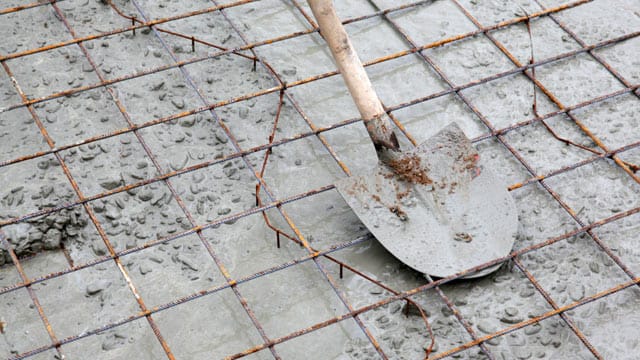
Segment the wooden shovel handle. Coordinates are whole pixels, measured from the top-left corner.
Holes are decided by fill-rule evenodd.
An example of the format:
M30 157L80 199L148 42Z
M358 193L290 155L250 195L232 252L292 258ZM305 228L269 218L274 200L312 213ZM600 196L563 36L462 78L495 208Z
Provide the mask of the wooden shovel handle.
M321 33L328 45L352 97L364 121L368 132L374 144L394 150L399 150L398 141L389 120L385 115L385 111L345 30L334 8L332 0L307 0L318 23Z

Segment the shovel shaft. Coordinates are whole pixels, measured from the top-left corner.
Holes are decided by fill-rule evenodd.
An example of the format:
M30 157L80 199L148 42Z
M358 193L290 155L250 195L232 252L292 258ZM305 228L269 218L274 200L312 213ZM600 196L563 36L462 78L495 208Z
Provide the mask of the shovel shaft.
M399 150L398 142L392 126L379 99L355 50L334 8L332 0L307 0L319 25L321 33L328 45L335 61L342 76L366 126L368 132L374 144L394 150Z

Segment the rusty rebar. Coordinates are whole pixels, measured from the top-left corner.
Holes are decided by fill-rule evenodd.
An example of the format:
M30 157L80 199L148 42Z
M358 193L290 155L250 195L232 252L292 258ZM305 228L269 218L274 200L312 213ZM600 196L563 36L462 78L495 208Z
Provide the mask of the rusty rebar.
M436 286L440 286L465 276L490 267L508 260L545 247L636 214L640 213L640 207L636 207L557 236L549 238L544 241L516 250L505 256L435 281L403 292L358 309L351 313L347 313L316 324L273 340L271 344L262 344L242 352L243 356L265 349L269 345L274 345L319 329L349 318L354 314L359 314L377 308L394 301L401 300L428 290ZM57 344L46 345L22 354L17 355L16 359L27 357L47 350L57 346L63 345L109 329L173 307L228 288L229 284L225 283L208 289L190 294L184 297L155 307L145 312L142 312L88 331L59 340ZM359 244L370 239L370 234L352 241L334 246L322 252L308 255L244 277L236 281L238 285L290 267L317 257ZM592 301L636 284L640 283L640 279L635 279L601 293L607 293L598 297L594 297ZM571 308L562 307L557 313L570 310ZM579 303L572 308L583 304ZM484 340L485 341L497 335Z
M355 318L363 312L371 310L387 303L401 299L408 301L409 293L416 293L433 288L437 291L442 284L488 267L508 259L513 259L516 264L525 274L543 296L545 292L541 286L535 286L536 281L519 262L516 256L529 252L565 239L576 234L585 233L591 235L596 244L620 266L627 274L631 280L615 287L564 307L553 306L553 301L549 296L545 297L555 310L541 315L537 321L553 316L558 315L565 321L565 312L570 309L581 306L587 302L610 295L615 292L639 283L638 279L620 259L616 257L608 247L591 231L595 228L613 222L640 212L638 208L618 213L608 218L587 225L580 221L574 211L551 189L544 182L547 178L560 174L605 158L611 158L615 160L615 156L620 153L640 146L640 142L629 144L617 149L609 149L605 147L601 147L603 151L591 151L596 155L580 162L565 166L545 174L536 174L521 156L508 144L504 142L504 146L517 158L530 173L532 177L521 183L510 185L510 191L533 183L540 183L552 196L572 217L579 224L580 228L544 242L516 252L510 254L502 259L496 259L488 263L472 269L468 269L447 279L442 279L411 290L407 292L392 292L397 299L387 298L380 302L357 309L349 308L349 313L326 321L277 339L266 339L265 343L246 352L233 355L229 358L236 358L266 348L273 348L274 345L351 317ZM165 173L161 170L159 176L88 197L79 196L79 201L60 205L42 212L32 213L0 223L0 228L6 225L23 221L28 218L45 215L66 208L76 206L87 206L88 202L97 199L112 195L133 188L159 181L168 181L171 177L191 171L197 170L237 158L243 158L247 155L259 151L265 150L265 160L273 147L283 145L310 136L315 136L321 139L321 133L357 122L361 119L348 119L330 127L318 128L305 116L301 110L296 108L309 126L311 131L276 141L270 136L267 143L248 149L241 149L238 145L233 154L226 156L222 159L204 162L178 171ZM322 256L328 259L335 259L327 255L332 251L321 252L309 246L296 228L292 221L286 216L289 226L293 225L294 236L275 230L278 244L281 235L299 243L307 248L309 252L305 257L269 269L265 272L256 273L237 281L228 277L226 284L204 291L192 294L182 298L149 310L141 307L141 312L135 315L84 333L66 338L59 341L52 338L52 344L21 354L17 354L17 358L29 356L53 348L58 348L62 345L116 326L144 317L150 319L151 314L226 288L233 288L236 284L254 279L297 264L304 261L314 260L318 257ZM187 235L200 232L205 229L225 222L258 213L264 214L267 209L280 209L283 204L299 200L326 191L333 189L332 185L316 189L281 200L269 195L270 201L265 205L260 203L254 208L235 214L230 215L207 224L193 226L187 231L141 245L136 248L120 252L111 252L107 255L76 266L70 262L70 268L60 273L51 273L35 279L23 278L20 284L0 289L0 295L7 292L24 287L28 288L32 285L42 281L108 261L114 261L120 257L161 243L165 243ZM387 111L397 125L402 125L399 119L395 118L393 111L438 97L453 93L457 93L461 90L503 77L518 73L534 72L535 68L558 60L586 52L594 56L594 50L635 37L640 34L636 32L612 39L593 45L588 45L579 41L581 48L565 56L561 55L536 63L532 61L528 64L519 66L515 69L500 74L496 74L461 86L453 85L448 90L400 104L388 107ZM287 84L282 82L268 64L261 62L278 82L276 86L253 94L245 94L237 98L206 105L195 110L171 115L165 118L149 121L139 126L132 123L127 127L110 134L104 134L91 139L84 139L81 143L88 143L102 139L130 132L135 132L142 128L173 120L196 113L213 110L217 107L280 91L280 98L278 114L282 105L282 98L288 88L312 82L324 78L335 75L334 71ZM633 85L620 77L616 76L615 70L611 68L610 72L624 84L624 89L568 107L562 107L557 111L543 115L538 114L534 110L534 117L500 129L488 126L489 132L472 140L476 142L491 138L500 138L509 131L540 121L545 125L544 120L559 114L568 114L573 110L594 104L610 98L631 92L635 94L639 85ZM524 22L526 25L533 15L539 16L550 15L561 10L553 11L546 9L541 12L528 16L521 17L488 27L483 27L480 23L474 34L446 39L433 43L421 46L414 45L410 50L373 60L367 64L371 65L409 54L418 54L425 49L440 46L455 41L480 34L484 34L490 36L489 32L509 25ZM438 354L433 358L443 358L477 345L482 346L483 342L534 323L528 320L480 338L472 335L473 340L459 347ZM0 163L0 167L50 154L58 155L59 151L77 146L79 144L72 144L61 147L52 147L50 142L50 149L45 151L10 160ZM311 21L312 30L285 35L275 40L280 41L318 31ZM142 25L125 28L122 32L147 27L163 31L155 26L164 22L154 23L147 21ZM28 107L38 102L52 99L30 99L23 98L23 103L15 107ZM258 177L259 181L258 189L263 188L268 192L268 188L263 179L265 168L263 167ZM349 265L338 261L341 272L345 267L360 276L368 277ZM177 61L161 70L166 70L170 68L180 68L188 63ZM396 10L378 10L374 15L365 15L370 17L374 16L385 15ZM619 166L628 169L627 173L634 170L633 165L620 161ZM336 162L340 162L328 143L323 143ZM579 329L567 323L588 348L588 342L583 341L579 334ZM113 82L115 83L136 77L147 75L152 72L144 72L131 77ZM586 0L568 4L563 9L589 2ZM94 88L109 85L109 79L97 85L89 85ZM245 43L246 50L252 50L259 45ZM227 49L217 54L227 53L240 50L236 49ZM39 127L42 134L49 141L44 127ZM262 45L273 43L273 39L262 41ZM293 0L294 5L305 15L298 3ZM405 129L401 129L411 141L411 135ZM53 94L61 97L75 92ZM184 37L189 35L176 33L171 35ZM599 358L596 350L590 348L591 352ZM584 127L583 131L589 136L589 129ZM193 37L189 36L188 41L196 42ZM224 7L206 12L219 10L223 13ZM4 67L8 58L2 58ZM533 73L533 82L538 86L537 82ZM229 129L223 126L226 133L230 134ZM81 45L83 40L77 40L76 44ZM343 169L348 175L348 169L345 165ZM340 248L353 246L354 242ZM412 3L404 9L413 6L418 3ZM460 315L459 320L464 323L464 319ZM254 61L260 61L256 55ZM249 3L253 1L245 1L240 3ZM335 284L329 280L334 289ZM605 61L602 66L608 67ZM387 285L378 282L382 287ZM472 111L478 111L471 106ZM73 179L69 179L73 186ZM0 10L1 16L4 10ZM89 90L85 89L76 92ZM62 45L66 46L73 43ZM5 109L0 111L9 111Z
M277 128L277 122L281 108L284 95L291 102L298 113L306 122L309 127L312 131L317 128L304 113L295 99L286 92L287 86L281 78L265 60L260 58L252 48L251 51L257 60L258 58L261 64L270 75L276 84L283 87L280 94L278 112L269 138L269 142L273 142ZM343 292L339 290L335 281L323 266L314 258L313 260L316 266L343 304L344 304L350 312L353 308ZM369 341L383 359L388 358L377 340L363 322L356 316L354 319ZM277 210L285 219L290 227L296 234L296 239L311 254L319 252L309 246L300 232L296 230L296 226L286 213L284 209L278 206ZM271 200L275 200L267 188L263 176L271 150L266 152L260 176L256 175L258 182L256 189L256 200L260 202L259 191L263 185L268 196ZM224 10L220 10L220 12L232 28L235 31L245 44L249 43L246 37L226 14ZM337 162L338 162L344 170L346 167L337 157L337 155L322 135L316 134L317 137ZM273 229L265 212L263 212L264 219L268 226ZM276 234L282 233L278 228Z
M513 251L509 255L492 260L488 262L462 271L447 277L426 284L362 307L351 312L315 324L311 326L272 340L271 344L261 344L226 358L237 359L276 344L281 343L339 322L353 316L417 294L460 278L503 262L512 258L538 249L583 233L606 224L640 212L640 206L601 220L558 236L550 238L543 242ZM459 352L501 335L511 332L528 325L532 324L590 302L617 292L640 283L640 278L636 278L604 291L538 316L526 320L459 346L436 355L432 359L439 359Z
M164 65L148 70L126 75L100 83L83 86L63 91L39 98L27 100L22 103L2 108L0 112L8 111L20 107L97 88L142 76L199 62L235 52L253 49L257 47L275 43L296 37L313 33L318 29L313 29L293 33L270 39L256 42L217 53L180 61L176 61L172 64ZM522 17L500 23L493 26L440 40L415 48L394 53L363 63L364 67L410 55L423 50L439 47L456 41L460 41L477 35L505 27L525 21L528 17ZM569 52L546 60L531 66L538 66L567 57L605 46L640 35L640 31L613 39L607 40L576 52ZM317 80L337 75L338 71L331 71L326 73L288 83L287 87L297 86ZM584 2L593 0L582 0L530 15L530 18L535 18L556 12L579 5ZM369 15L365 15L344 21L343 24L364 20L381 13L386 13L383 11ZM395 8L402 9L409 5L415 5L423 3L428 0L418 2ZM258 92L251 97L262 95L279 89L272 90L268 92ZM15 59L30 54L11 54ZM499 77L510 75L516 72L503 72ZM490 79L482 79L478 82L486 82ZM0 61L9 59L0 56ZM72 42L64 46L75 44ZM469 84L469 87L477 85Z
M17 12L33 8L47 5L56 1L56 0L47 0L43 1L37 1L30 3L29 3L22 5L11 7L0 9L0 15L3 15ZM61 2L65 0L57 0L58 1L56 2Z

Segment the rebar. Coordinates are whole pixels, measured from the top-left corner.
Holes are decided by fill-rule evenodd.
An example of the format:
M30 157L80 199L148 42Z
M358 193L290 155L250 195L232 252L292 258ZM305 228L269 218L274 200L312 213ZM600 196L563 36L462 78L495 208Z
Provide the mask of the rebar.
M279 359L277 345L348 319L353 319L381 358L386 359L391 357L361 315L398 300L417 308L430 338L430 343L424 347L426 359L443 359L477 346L490 360L496 358L485 342L557 315L596 359L603 359L602 351L590 342L568 311L640 284L640 278L593 230L639 213L639 206L596 221L585 221L548 183L549 179L599 161L611 161L635 183L640 184L637 165L621 159L620 154L640 147L640 140L612 149L576 115L577 111L630 93L640 100L639 86L626 79L596 51L637 37L640 32L632 32L590 45L556 16L562 12L589 3L593 0L580 0L547 9L537 1L540 11L485 26L459 0L450 0L477 29L426 44L418 44L391 15L430 3L425 0L382 9L370 0L374 12L344 20L345 25L376 18L383 19L402 39L408 49L369 60L363 65L371 66L407 56L414 56L432 70L446 85L445 89L395 104L385 104L385 110L408 141L416 145L416 137L403 124L399 110L449 95L461 101L468 112L474 114L484 126L484 132L472 140L475 144L494 139L528 172L527 179L507 186L510 192L535 184L541 187L578 227L448 277L436 280L427 277L427 283L402 292L332 254L373 240L369 234L322 249L312 245L284 206L334 190L333 184L319 187L280 199L265 178L273 149L309 138L316 138L345 176L350 176L352 172L324 134L361 122L359 118L340 119L325 127L318 126L291 94L291 89L335 76L339 72L331 71L288 82L256 50L264 46L318 33L317 24L296 0L290 0L292 6L306 21L306 29L263 40L252 42L225 11L255 3L255 0L241 0L223 4L212 1L212 6L163 18L151 19L140 5L133 1L137 14L126 14L110 0L103 2L123 19L124 27L79 37L57 4L64 0L49 0L0 9L0 17L42 6L50 7L73 39L9 54L0 54L0 63L20 98L20 102L0 109L0 113L23 108L28 111L48 149L1 161L0 169L11 171L10 166L52 155L60 166L77 199L0 220L0 244L7 252L20 277L19 282L0 289L0 296L25 288L51 342L14 355L13 359L22 359L53 349L64 358L62 346L141 319L146 320L168 359L176 358L153 316L158 313L227 289L232 291L263 342L226 358L236 359L267 349L274 358ZM137 313L61 339L53 329L33 287L37 284L113 261L139 308ZM237 286L309 262L348 311L278 337L269 337L250 304ZM483 336L479 336L442 287L447 283L510 260L552 309ZM28 277L3 228L72 208L84 209L108 253L81 263L75 262L63 248L69 268L35 277ZM146 304L122 262L121 258L195 234L224 279L224 283L183 296L150 308ZM585 233L593 242L626 275L627 280L605 290L562 306L558 304L521 260L521 256ZM189 224L182 230L120 251L116 250L91 206L92 202L155 183L163 183ZM60 152L125 134L133 135L159 175L94 194L83 193ZM215 166L224 166L235 160L241 160L249 170L255 182L255 206L242 211L230 213L205 223L198 223L171 182L175 177ZM235 279L214 247L201 232L250 216L260 216L275 235L274 248L281 248L283 239L301 245L305 255L240 278ZM209 113L234 148L231 153L174 170L165 170L139 131L201 113ZM33 106L100 88L104 88L126 123L126 127L63 145L55 144ZM77 46L99 79L98 83L80 86L33 99L25 93L11 70L13 60L32 56L69 46ZM178 70L187 85L202 103L199 107L137 123L133 122L117 91L110 86L172 69ZM87 42L141 29L149 29L171 59L171 63L113 78L106 78L85 46ZM590 56L622 85L623 89L566 106L536 76L536 69L582 54ZM264 70L273 84L267 88L218 101L210 101L197 86L186 66L225 56L238 56L253 62L253 71ZM488 39L512 64L514 68L462 84L455 84L426 51L476 37ZM533 117L520 119L502 128L497 128L463 91L497 80L523 74L533 86ZM547 16L578 44L580 48L537 61L532 54L528 63L521 63L492 33L512 26L525 25L531 37L530 21ZM555 140L590 153L590 157L540 174L506 138L508 132L541 123ZM270 135L259 145L243 149L239 142L238 135L216 113L220 107L277 94L278 100ZM435 338L425 309L410 297L426 292L441 299L467 333L471 341L433 353ZM242 41L242 46L226 47L201 39L191 34L166 29L160 26L174 21L212 13L219 13ZM392 295L360 307L353 306L343 288L341 280L345 270L387 291ZM284 102L290 104L309 130L275 140ZM596 147L590 147L561 136L545 120L564 114ZM159 32L188 43L193 53L202 46L214 52L180 61ZM558 109L541 115L537 108L537 89ZM283 218L288 229L277 226L266 214L271 209ZM321 257L338 266L339 275L337 279L320 261ZM260 166L254 166L247 157L264 151ZM0 321L0 334L6 325Z

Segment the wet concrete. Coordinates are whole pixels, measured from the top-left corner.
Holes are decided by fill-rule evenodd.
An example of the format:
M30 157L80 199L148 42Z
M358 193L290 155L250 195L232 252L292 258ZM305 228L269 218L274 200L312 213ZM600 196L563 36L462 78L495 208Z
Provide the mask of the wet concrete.
M59 340L139 313L140 309L123 276L112 260L94 266L37 283L32 288ZM236 297L227 289L156 313L152 317L177 359L220 358L264 342ZM313 263L306 262L237 286L269 338L274 338L348 311ZM82 205L2 228L31 280L108 255L107 247ZM191 235L120 257L124 269L149 309L226 282L199 237ZM520 258L558 306L572 303L629 279L587 235L573 237ZM166 184L159 182L88 203L116 252L136 248L191 227ZM478 337L552 309L518 269L509 264L486 278L449 283L441 288ZM60 152L85 197L158 175L156 167L133 133ZM198 225L255 207L255 179L246 163L236 159L172 178L171 183ZM638 206L639 185L607 158L551 178L547 182L586 224ZM203 231L203 236L234 280L307 255L307 251L283 238L281 249L259 213ZM211 114L203 113L138 131L164 173L231 154L234 148ZM0 168L0 218L4 220L78 200L56 159L51 155ZM37 104L34 108L57 147L122 128L128 124L105 89L97 89ZM637 290L629 289L566 313L605 358L631 359L637 351ZM274 148L264 179L278 199L332 183L346 176L315 136ZM178 68L155 74L112 85L135 125L203 105ZM97 82L97 77L76 45L5 62L28 97L37 97ZM335 189L282 206L313 248L322 250L368 233ZM492 356L499 359L590 359L594 357L558 316L486 342ZM141 30L84 43L107 79L172 62L153 31ZM209 101L214 102L276 86L266 70L241 57L230 55L184 67ZM65 358L160 358L165 355L147 320L143 318L61 346ZM274 347L282 358L367 359L379 357L355 320L349 319ZM622 86L587 54L539 67L538 78L568 106L618 89ZM395 302L358 316L391 359L421 359L430 339L418 315L403 316L404 302ZM579 227L543 187L535 183L512 191L520 217L515 249L530 246ZM446 84L418 57L408 56L366 68L384 104L389 106L446 89ZM523 75L517 74L462 91L494 127L500 128L531 118L532 85ZM26 288L0 294L0 357L6 358L51 342ZM589 44L638 30L640 8L633 1L594 1L557 16ZM456 85L514 67L486 38L479 36L426 52ZM397 118L420 143L454 120L471 139L489 131L457 97L450 95L395 111ZM639 99L627 94L574 112L611 150L638 141ZM257 48L286 82L335 69L320 36L313 34ZM1 17L0 32L8 35L0 46L0 53L9 54L71 38L48 5ZM538 123L507 133L504 138L539 175L591 157L592 153L558 142ZM290 3L269 0L230 9L226 12L251 42L306 29L305 20ZM340 78L332 77L289 89L314 126L327 126L358 115ZM476 29L451 2L442 0L391 15L420 44ZM244 149L266 143L278 106L277 93L218 108L217 113ZM333 254L400 292L427 283L423 276L404 266L373 239ZM0 112L0 162L49 149L26 109ZM354 124L323 133L334 152L354 174L367 173L377 162L363 125ZM473 340L436 291L430 290L412 298L425 308L436 337L436 354ZM384 20L372 19L346 26L362 59L368 60L408 48ZM58 3L74 30L81 36L130 25L99 1L67 0ZM640 271L636 247L638 215L599 228L594 232L636 273ZM243 44L219 12L163 25L227 47ZM514 184L532 175L495 139L475 143L480 154L503 183ZM353 307L364 306L391 294L346 270L342 280L336 264L320 260ZM575 49L578 45L549 18L531 21L537 60ZM596 51L633 84L639 78L636 54L640 44L636 38ZM510 1L481 2L461 1L485 26L522 15L521 7ZM210 2L142 1L138 2L150 19L213 6ZM529 39L522 24L493 33L522 62L528 61ZM311 130L287 99L283 107L276 140ZM565 115L547 121L559 134L585 146L594 145ZM198 44L192 54L189 40L160 34L180 60L214 51ZM22 282L5 248L0 247L0 289ZM376 10L367 1L337 2L341 17L359 16ZM0 109L21 102L5 72L0 73ZM463 359L487 359L478 346L452 356ZM558 109L538 92L538 111L543 114ZM284 218L274 210L267 212L273 223L291 232ZM248 163L259 170L264 152L248 155ZM115 1L128 14L140 15L130 1ZM640 150L621 152L624 160L640 162ZM273 359L270 351L260 351L247 359ZM58 354L50 350L29 358L50 359ZM540 10L533 2L518 3L528 12ZM399 2L379 1L378 6L395 6Z

